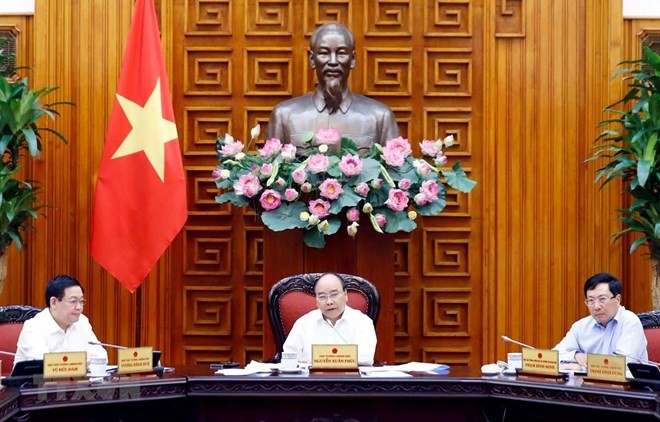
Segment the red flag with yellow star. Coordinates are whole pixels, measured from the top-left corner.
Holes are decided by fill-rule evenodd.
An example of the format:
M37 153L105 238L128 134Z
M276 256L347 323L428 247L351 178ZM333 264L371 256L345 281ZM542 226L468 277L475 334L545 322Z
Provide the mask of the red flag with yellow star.
M132 292L136 290L184 225L187 216L184 172L159 35L159 30L153 0L137 0L132 20L107 137L99 169L92 219L91 253L95 260Z

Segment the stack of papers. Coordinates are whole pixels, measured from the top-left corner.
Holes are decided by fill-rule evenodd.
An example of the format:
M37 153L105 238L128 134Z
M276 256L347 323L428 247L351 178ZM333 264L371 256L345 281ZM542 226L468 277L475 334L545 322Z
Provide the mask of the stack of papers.
M381 377L404 377L411 376L408 372L427 372L435 374L442 373L449 370L449 366L442 364L425 363L419 362L411 362L406 364L396 365L388 365L380 367L360 367L360 372L362 376Z
M250 375L260 373L270 373L278 369L279 364L275 364L258 362L253 360L244 368L236 368L220 369L215 372L215 374L220 374L230 376L237 376Z

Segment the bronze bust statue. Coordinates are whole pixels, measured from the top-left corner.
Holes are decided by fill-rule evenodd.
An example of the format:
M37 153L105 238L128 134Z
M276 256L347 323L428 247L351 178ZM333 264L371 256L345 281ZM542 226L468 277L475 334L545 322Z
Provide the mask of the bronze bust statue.
M341 136L352 139L358 146L360 150L367 150L374 143L384 144L388 140L399 136L398 126L392 112L388 106L378 101L352 92L348 86L348 79L351 69L355 67L356 61L354 36L349 29L339 23L327 23L316 29L310 40L309 60L311 68L315 69L318 79L318 85L314 92L282 102L275 107L271 114L266 138L278 138L284 143L290 143L299 148L303 148L303 141L310 132L315 133L320 129L332 128L338 130Z

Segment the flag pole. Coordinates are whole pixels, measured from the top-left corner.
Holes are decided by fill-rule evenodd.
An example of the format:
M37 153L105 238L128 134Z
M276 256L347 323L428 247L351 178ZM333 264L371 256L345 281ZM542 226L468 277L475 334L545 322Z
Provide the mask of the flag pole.
M142 345L141 340L142 314L141 310L142 298L142 290L141 285L137 287L136 292L135 300L136 306L136 330L135 343L136 347L140 347Z

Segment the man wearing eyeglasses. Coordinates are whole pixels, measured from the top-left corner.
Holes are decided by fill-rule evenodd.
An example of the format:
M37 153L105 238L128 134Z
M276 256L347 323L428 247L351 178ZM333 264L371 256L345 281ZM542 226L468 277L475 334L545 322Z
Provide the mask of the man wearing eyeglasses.
M17 350L14 363L27 360L43 359L43 353L87 351L87 358L107 358L107 352L102 346L90 345L89 341L99 343L89 321L82 313L85 302L83 289L79 282L73 278L65 275L60 275L51 279L47 285L45 295L47 307L31 319L26 321L18 339Z
M317 280L314 287L317 308L299 318L294 324L283 346L283 353L296 353L300 362L311 362L311 345L316 344L358 344L358 364L363 365L372 365L377 341L373 322L369 317L358 310L351 308L347 305L348 297L346 289L340 277L333 273L326 273Z
M618 354L639 359L647 360L647 341L640 321L636 314L627 310L620 304L622 288L621 282L611 274L605 273L598 273L587 280L584 286L585 302L591 315L574 323L568 333L553 349L560 351L560 362L573 362L586 367L586 353L611 354Z

